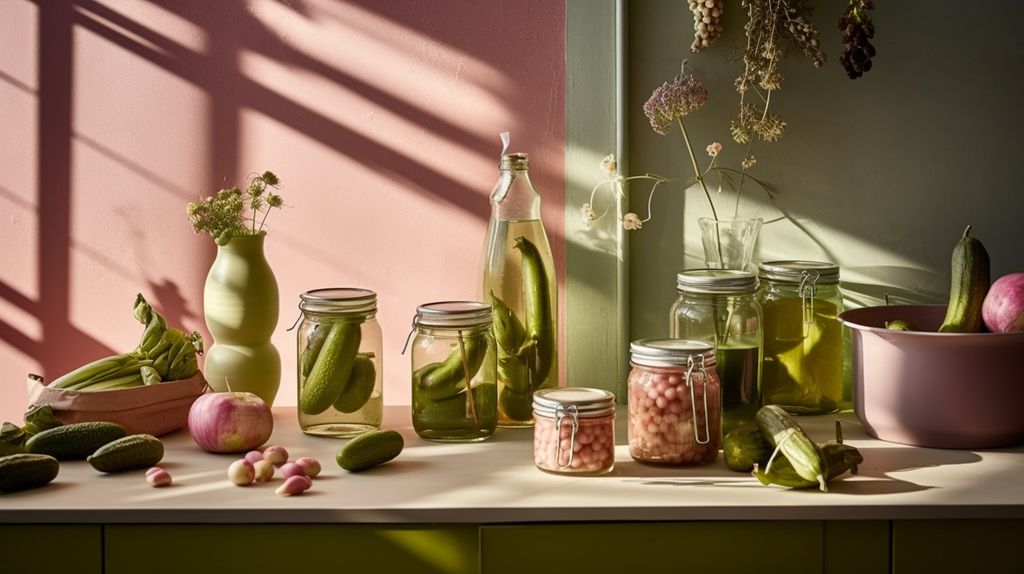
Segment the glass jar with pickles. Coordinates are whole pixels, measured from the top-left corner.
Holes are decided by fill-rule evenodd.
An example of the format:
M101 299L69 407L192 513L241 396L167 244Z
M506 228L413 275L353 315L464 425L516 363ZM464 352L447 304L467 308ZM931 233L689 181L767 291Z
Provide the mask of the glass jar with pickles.
M760 286L758 292L764 318L764 355L762 367L762 399L765 404L779 405L792 414L823 414L837 411L842 398L843 374L843 331L837 316L843 311L843 300L839 285L839 268L833 263L797 260L767 262L759 265Z
M533 393L540 389L559 386L558 362L557 283L551 249L541 220L539 195L530 181L528 156L522 152L502 155L499 179L490 196L491 211L482 263L482 298L493 306L493 322L497 348L499 407L499 427L527 427L533 424Z
M424 304L418 307L414 322L411 356L412 374L412 420L415 431L423 439L440 442L473 442L485 440L493 434L497 425L497 383L495 341L493 332L491 307L485 303L468 301L451 301Z
M761 404L760 384L762 359L762 311L756 296L758 277L750 271L711 269L681 271L677 276L678 297L670 312L670 336L674 338L705 341L715 345L716 370L721 382L723 435L738 427L755 425L754 417Z
M327 288L308 291L300 295L301 316L297 331L298 373L298 419L301 430L310 435L334 437L351 437L380 427L383 416L382 367L382 332L376 319L377 303L376 293L370 290L355 288Z

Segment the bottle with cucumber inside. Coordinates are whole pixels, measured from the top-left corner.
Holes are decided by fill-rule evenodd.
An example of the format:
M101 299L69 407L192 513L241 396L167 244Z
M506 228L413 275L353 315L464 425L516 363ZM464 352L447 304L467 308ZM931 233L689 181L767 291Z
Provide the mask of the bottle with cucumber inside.
M297 375L299 400L298 417L301 430L309 435L335 437L351 437L379 428L383 420L382 371L382 333L376 318L376 294L370 290L354 288L329 288L308 291L300 296L301 317L297 333L298 371Z
M558 386L557 285L551 249L540 216L540 197L530 181L528 156L523 152L502 155L499 180L490 196L492 211L486 238L482 268L482 296L493 308L493 328L497 345L498 423L500 427L527 427L533 425L533 393L540 389Z

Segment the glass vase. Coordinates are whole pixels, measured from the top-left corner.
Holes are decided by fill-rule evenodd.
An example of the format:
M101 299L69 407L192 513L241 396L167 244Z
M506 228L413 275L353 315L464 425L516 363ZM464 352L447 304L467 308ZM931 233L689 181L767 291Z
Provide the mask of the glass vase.
M718 269L750 270L751 258L758 234L763 222L762 218L740 218L729 220L718 220L711 218L698 218L700 228L707 269Z

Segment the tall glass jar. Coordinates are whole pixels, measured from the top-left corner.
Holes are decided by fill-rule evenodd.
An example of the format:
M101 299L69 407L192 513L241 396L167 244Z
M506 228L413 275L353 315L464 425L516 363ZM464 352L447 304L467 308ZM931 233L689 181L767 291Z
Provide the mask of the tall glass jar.
M722 401L723 435L738 427L755 425L754 416L761 405L760 384L762 357L762 311L756 296L758 277L752 272L732 270L702 269L679 272L677 276L678 297L670 311L670 336L674 338L705 341L715 345L716 370L722 385Z
M628 420L627 424L630 456L639 462L672 465L695 465L715 461L722 445L720 381L715 370L715 352L712 343L679 339L644 339L631 343L631 369L627 383Z
M488 227L482 265L482 298L493 306L494 314L494 329L497 346L499 409L499 425L505 427L529 426L533 424L532 396L535 390L559 386L557 284L552 253L540 216L540 197L529 180L527 153L506 154L501 159L499 180L491 193L491 216Z
M302 313L297 332L298 371L297 376L299 402L298 419L301 430L306 434L333 437L351 437L380 427L383 417L382 374L382 332L376 319L377 299L374 291L356 288L326 288L309 291L300 295L299 307Z
M758 295L764 313L764 356L762 372L762 397L764 404L775 404L794 414L822 414L836 411L842 398L843 358L843 332L837 317L843 310L843 300L839 285L839 267L832 263L808 261L776 261L759 264L760 285Z
M534 395L534 445L535 463L539 469L558 474L585 475L604 474L612 470L614 465L615 451L614 417L615 413L614 394L606 390L577 387L561 387L538 390Z
M493 434L497 425L497 384L495 342L493 332L491 307L485 303L454 301L430 303L419 306L414 320L415 334L412 343L412 420L415 431L421 438L441 442L472 442L485 440Z

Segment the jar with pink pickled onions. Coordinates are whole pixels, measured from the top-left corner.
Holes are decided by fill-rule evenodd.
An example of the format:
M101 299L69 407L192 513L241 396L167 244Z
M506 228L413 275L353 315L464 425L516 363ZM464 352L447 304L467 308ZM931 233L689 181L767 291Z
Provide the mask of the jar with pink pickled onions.
M715 461L721 446L722 432L721 384L715 369L715 347L707 342L681 339L643 339L631 343L631 369L627 384L628 419L627 426L630 457L639 462L666 465L699 465Z
M578 387L541 389L533 394L535 463L539 469L558 474L585 475L605 474L613 469L615 454L614 417L615 410L614 395L606 390Z

